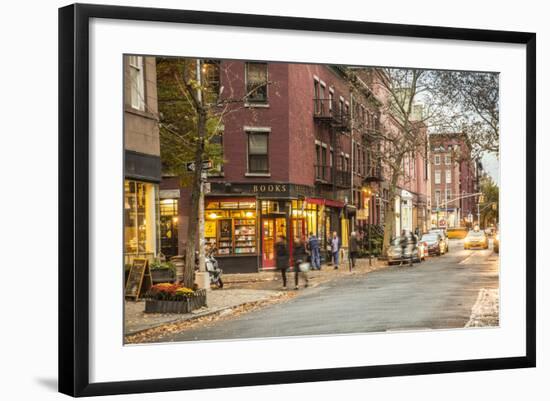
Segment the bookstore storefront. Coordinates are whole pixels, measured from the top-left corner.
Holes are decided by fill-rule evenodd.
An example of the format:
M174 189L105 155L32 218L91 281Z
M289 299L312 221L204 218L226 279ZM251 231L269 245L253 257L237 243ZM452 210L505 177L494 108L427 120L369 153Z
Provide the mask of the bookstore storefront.
M205 201L205 240L208 246L213 246L217 249L216 256L221 268L228 273L256 272L260 270L271 270L276 268L275 244L279 236L285 237L289 245L289 250L292 255L293 242L300 238L307 238L310 232L319 237L324 250L331 232L336 231L340 234L342 212L344 203L317 198L288 199L288 197L273 197L265 198L260 194L245 194L234 196L210 194Z
M253 197L209 197L205 200L205 241L208 248L213 246L217 249L216 256L221 268L228 273L235 273L256 272L258 268L258 248L257 231L258 227L257 216L257 199Z

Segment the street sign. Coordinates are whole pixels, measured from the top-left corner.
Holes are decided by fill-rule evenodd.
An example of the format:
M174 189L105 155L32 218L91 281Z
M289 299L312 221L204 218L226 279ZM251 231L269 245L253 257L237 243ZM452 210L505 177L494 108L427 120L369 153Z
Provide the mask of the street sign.
M208 170L212 168L212 160L202 161L202 170ZM196 162L187 162L186 165L186 169L190 172L195 171Z

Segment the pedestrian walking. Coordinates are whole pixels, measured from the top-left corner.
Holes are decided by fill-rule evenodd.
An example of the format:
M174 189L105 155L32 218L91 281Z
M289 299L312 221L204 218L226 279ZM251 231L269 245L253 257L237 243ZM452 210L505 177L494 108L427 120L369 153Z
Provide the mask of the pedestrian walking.
M349 251L350 267L350 271L355 267L357 255L358 254L359 244L356 232L352 231L350 236L349 243Z
M281 235L279 236L275 245L276 262L276 266L281 272L282 279L283 283L283 289L287 289L287 280L286 271L289 266L289 255L288 246L285 237Z
M301 265L306 263L307 258L306 245L306 240L305 235L303 238L299 237L296 240L293 245L293 254L295 274L295 289L297 290L299 287L299 274L303 275L305 283L305 287L308 287L309 283L307 269L301 269Z
M408 241L406 235L406 231L404 230L402 230L401 237L400 236L401 255L401 261L400 265L402 264L405 258L406 251L408 243Z
M310 252L312 269L319 270L321 269L320 258L320 244L319 239L312 233L314 232L310 232L309 235L308 243Z
M336 231L334 231L333 234L331 244L331 250L334 267L335 270L339 268L339 253L341 245L341 242L339 237L338 236Z
M411 233L411 241L412 247L411 245L410 260L410 266L413 266L413 261L414 257L413 253L416 249L418 252L417 247L417 237Z

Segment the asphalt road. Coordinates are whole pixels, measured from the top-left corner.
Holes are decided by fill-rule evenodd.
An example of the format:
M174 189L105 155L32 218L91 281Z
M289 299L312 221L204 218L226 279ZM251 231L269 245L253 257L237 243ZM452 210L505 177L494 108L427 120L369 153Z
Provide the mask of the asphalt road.
M413 266L394 266L364 275L352 275L327 283L315 288L303 289L304 293L288 302L274 305L227 320L222 320L205 327L198 327L165 337L162 341L186 341L291 336L426 329L462 328L470 318L471 310L481 288L498 288L498 256L492 252L492 247L488 250L463 250L462 240L451 240L449 253L439 257L434 257Z

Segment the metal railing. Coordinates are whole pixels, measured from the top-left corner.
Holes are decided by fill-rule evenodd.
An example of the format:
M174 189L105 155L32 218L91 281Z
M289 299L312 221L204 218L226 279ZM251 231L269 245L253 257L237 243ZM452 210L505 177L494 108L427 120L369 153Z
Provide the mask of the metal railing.
M351 176L350 172L338 169L334 170L333 166L325 165L314 165L315 171L315 179L317 182L324 183L333 184L333 176L335 179L335 184L340 187L350 187L351 183Z
M349 112L346 112L345 108L342 108L340 104L332 99L326 99L314 98L314 119L319 121L328 123L335 128L340 128L344 130L349 130L350 122Z

